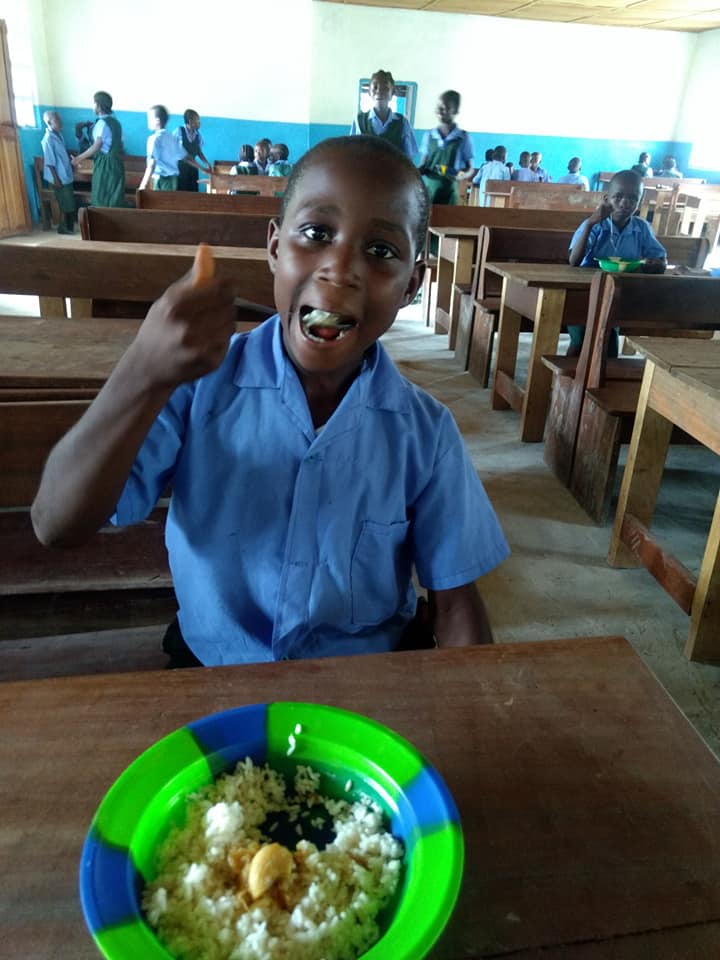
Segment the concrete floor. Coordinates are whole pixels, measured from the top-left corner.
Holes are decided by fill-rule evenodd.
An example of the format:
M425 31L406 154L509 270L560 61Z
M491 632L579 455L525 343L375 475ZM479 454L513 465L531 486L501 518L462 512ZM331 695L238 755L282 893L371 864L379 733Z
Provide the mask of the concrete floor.
M512 412L492 411L489 396L467 373L461 373L447 347L447 337L435 335L419 321L420 308L415 305L404 310L383 341L403 373L445 403L453 412L513 550L509 559L479 583L491 616L496 642L531 641L578 636L624 635L713 751L720 757L720 666L689 663L683 653L690 621L645 570L617 570L605 564L611 525L595 526L543 463L543 444L522 444L519 440L519 418ZM720 482L720 460L704 449L694 447L671 450L653 527L687 567L697 573ZM23 676L29 658L46 656L57 663L45 642L4 642L6 676ZM0 313L32 314L38 310L36 298L0 298ZM137 631L134 642L144 657L158 657L147 649L153 633L153 652L165 626ZM37 232L25 242L74 242L68 238ZM98 669L128 669L129 660L118 659ZM520 362L527 357L528 341L522 338Z
M605 564L612 524L597 527L543 463L543 445L519 442L519 417L513 411L492 411L489 390L482 390L469 375L460 371L447 347L447 336L436 336L419 321L419 306L405 309L383 341L403 373L451 408L512 548L512 557L478 583L490 613L496 642L529 641L578 636L624 635L715 753L720 757L720 666L691 663L683 656L690 620L645 570L617 570ZM720 459L701 447L679 447L671 449L652 528L692 572L697 574L720 483ZM527 359L529 336L524 334L519 363ZM620 453L623 466L627 448Z

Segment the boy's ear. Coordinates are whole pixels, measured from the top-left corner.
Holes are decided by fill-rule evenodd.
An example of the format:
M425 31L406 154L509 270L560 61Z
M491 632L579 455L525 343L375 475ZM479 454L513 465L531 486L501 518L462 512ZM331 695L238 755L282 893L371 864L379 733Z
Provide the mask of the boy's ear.
M422 283L426 268L426 264L424 260L419 260L414 265L404 296L404 306L410 304L415 298Z
M280 224L278 218L272 218L269 222L268 227L267 246L268 262L271 272L274 274L276 270L280 231Z

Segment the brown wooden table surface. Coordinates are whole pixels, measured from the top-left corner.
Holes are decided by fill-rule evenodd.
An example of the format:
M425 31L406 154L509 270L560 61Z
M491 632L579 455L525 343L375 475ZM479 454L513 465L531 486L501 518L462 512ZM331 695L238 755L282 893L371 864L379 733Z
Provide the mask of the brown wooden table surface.
M502 300L499 320L496 365L492 388L492 409L506 409L511 407L521 414L521 437L522 441L537 442L542 441L552 386L552 374L541 361L544 354L556 354L568 292L575 291L579 301L572 308L582 310L583 320L587 310L586 298L595 270L570 266L566 264L487 262L485 268L503 278ZM515 380L520 327L523 316L533 322L532 340L525 387L520 387Z
M438 960L508 956L525 958L707 958L720 941L720 765L626 642L620 638L595 638L209 669L112 675L0 684L0 789L2 816L0 820L0 919L5 956L18 958L91 960L97 953L82 919L77 889L78 862L86 831L101 797L124 768L155 740L193 719L234 706L287 698L332 704L367 714L409 738L441 772L459 807L466 844L466 866L458 905L432 956Z

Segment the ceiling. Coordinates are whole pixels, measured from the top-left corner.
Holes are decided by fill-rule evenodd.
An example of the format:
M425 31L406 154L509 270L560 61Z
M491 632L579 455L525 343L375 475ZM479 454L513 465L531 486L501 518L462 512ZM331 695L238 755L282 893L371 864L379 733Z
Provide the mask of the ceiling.
M552 0L324 0L329 2L446 13L471 14L521 19L617 26L696 32L720 28L720 0L560 0L556 2Z

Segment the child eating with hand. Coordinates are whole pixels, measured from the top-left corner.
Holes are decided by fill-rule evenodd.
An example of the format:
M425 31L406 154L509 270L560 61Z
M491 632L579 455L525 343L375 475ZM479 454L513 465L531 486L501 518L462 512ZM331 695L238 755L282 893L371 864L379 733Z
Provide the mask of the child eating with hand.
M283 198L282 213L269 230L268 253L278 313L248 334L233 335L233 293L202 266L203 281L194 286L192 274L175 283L151 308L135 339L85 415L51 452L31 514L38 538L47 545L80 544L109 519L118 526L144 520L170 483L172 490L166 537L179 609L178 632L191 662L211 665L394 650L400 647L417 608L412 571L431 593L432 628L440 646L492 642L489 623L474 581L506 558L508 547L449 410L400 376L378 340L418 291L425 265L417 258L425 239L429 205L420 174L404 155L378 137L347 137L323 141L296 163Z
M571 266L597 267L600 259L616 257L629 260L644 259L643 273L663 273L666 267L666 251L654 236L651 226L646 220L635 215L639 205L642 192L642 177L632 170L623 170L614 175L608 186L607 195L596 209L577 229L571 241L569 261ZM568 357L579 355L584 337L584 326L567 326L571 341L567 353ZM618 331L613 329L609 342L608 353L609 357L618 357Z

